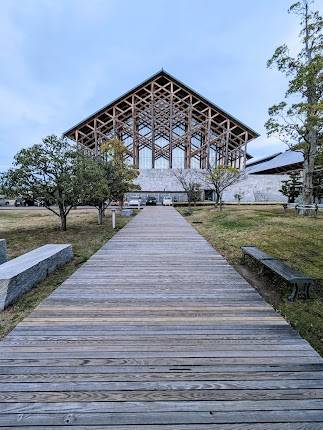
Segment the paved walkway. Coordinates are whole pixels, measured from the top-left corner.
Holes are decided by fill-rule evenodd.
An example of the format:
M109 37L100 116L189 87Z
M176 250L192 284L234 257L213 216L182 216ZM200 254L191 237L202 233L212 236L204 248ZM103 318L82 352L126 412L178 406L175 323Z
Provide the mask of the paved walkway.
M310 430L323 428L323 362L311 347L292 330L288 325L258 294L174 209L157 207L146 208L52 294L0 344L0 426L27 428L63 428L73 426L85 429L207 430L211 429L232 430Z

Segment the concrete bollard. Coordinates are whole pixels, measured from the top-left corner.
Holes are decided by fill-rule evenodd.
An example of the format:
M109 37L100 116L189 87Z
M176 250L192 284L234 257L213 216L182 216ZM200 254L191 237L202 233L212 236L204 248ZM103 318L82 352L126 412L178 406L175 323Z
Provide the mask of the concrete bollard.
M0 239L0 264L7 262L7 251L6 240L4 239Z
M116 209L111 209L112 215L112 228L115 229L116 223Z

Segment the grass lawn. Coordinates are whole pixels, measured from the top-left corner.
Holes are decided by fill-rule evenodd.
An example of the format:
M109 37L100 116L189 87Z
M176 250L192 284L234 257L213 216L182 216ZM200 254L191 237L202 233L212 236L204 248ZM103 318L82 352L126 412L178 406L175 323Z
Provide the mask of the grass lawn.
M297 217L292 209L285 215L281 206L237 206L226 206L222 212L208 208L194 208L191 215L187 215L187 208L178 208L179 212L186 216L187 220L231 263L235 265L239 271L242 271L240 246L251 244L278 258L286 259L289 265L315 278L323 278L323 213L319 214L318 218L306 217ZM287 320L309 341L318 352L323 356L323 291L316 290L309 301L298 301L291 303L287 301L288 289L279 279L268 275L261 277L256 275L255 267L249 264L251 277L255 280L254 285L269 302L284 315Z
M73 209L67 219L67 232L59 231L59 218L47 210L30 208L32 209L0 210L0 237L7 240L8 253L10 258L15 257L47 243L71 243L73 247L74 259L63 267L57 270L10 306L0 314L0 337L4 336L28 314L45 298L94 253L121 228L128 222L129 218L118 216L115 231L111 226L111 218L108 212L103 226L97 225L97 211L93 209Z

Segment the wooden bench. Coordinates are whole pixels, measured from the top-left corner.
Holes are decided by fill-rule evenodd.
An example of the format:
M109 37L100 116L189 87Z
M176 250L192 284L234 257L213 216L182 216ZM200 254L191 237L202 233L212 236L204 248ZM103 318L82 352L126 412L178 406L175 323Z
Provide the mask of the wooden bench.
M49 244L40 247L23 255L8 261L0 265L0 310L5 309L8 305L12 303L20 296L32 288L36 284L45 278L57 268L65 264L72 259L73 255L72 246L68 244Z
M275 258L265 253L255 246L250 245L248 246L242 246L241 248L244 258L247 254L247 256L252 258L263 265L266 268L270 270L292 285L293 287L292 292L288 298L291 302L298 298L302 297L306 299L309 298L309 290L310 286L316 283L315 279L311 278L296 270L288 266L283 260Z

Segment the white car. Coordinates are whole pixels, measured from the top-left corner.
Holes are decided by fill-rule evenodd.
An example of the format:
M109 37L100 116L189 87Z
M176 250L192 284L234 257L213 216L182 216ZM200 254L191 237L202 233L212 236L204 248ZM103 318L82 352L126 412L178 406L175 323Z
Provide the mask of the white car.
M164 197L162 203L163 206L172 206L173 204L172 198L167 196L168 197Z
M10 203L8 199L4 196L0 196L0 206L9 206L9 202Z
M129 208L131 206L136 207L140 207L140 200L135 198L131 199L130 199L128 203Z

